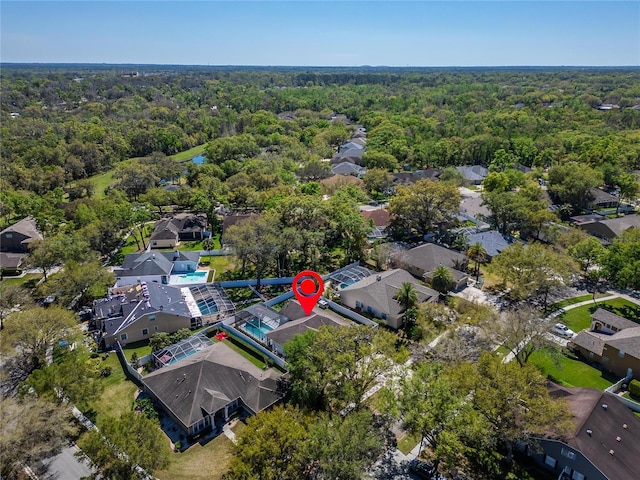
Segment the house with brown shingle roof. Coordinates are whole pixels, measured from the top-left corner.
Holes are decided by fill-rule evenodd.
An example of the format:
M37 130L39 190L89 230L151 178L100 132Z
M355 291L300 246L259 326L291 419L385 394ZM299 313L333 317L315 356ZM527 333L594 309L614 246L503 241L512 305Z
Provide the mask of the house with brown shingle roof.
M0 269L3 274L10 273L19 273L24 261L26 253L29 251L31 242L44 239L38 228L34 217L29 216L6 228L0 232Z
M626 376L630 370L634 378L640 378L640 324L619 316L600 307L592 316L591 328L578 333L569 343L570 347L590 362L598 363L604 369L622 377Z

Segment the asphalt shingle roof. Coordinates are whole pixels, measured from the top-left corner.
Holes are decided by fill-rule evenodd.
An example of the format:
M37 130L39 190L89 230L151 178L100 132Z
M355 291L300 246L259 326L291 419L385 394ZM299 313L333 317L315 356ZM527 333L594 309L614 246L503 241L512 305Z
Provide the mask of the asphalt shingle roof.
M272 369L263 370L254 365L222 342L213 345L185 359L155 371L143 378L143 385L157 397L159 401L179 419L186 428L195 424L206 416L215 412L234 400L239 398L254 414L259 412L281 399L284 395L279 390L278 385L281 375Z

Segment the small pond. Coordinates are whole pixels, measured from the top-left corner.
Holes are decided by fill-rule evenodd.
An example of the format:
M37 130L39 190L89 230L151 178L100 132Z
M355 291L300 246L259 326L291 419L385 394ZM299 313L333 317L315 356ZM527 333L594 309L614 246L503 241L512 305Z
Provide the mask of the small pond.
M203 155L199 155L197 156L192 158L190 161L199 165L203 164L205 161L205 159Z

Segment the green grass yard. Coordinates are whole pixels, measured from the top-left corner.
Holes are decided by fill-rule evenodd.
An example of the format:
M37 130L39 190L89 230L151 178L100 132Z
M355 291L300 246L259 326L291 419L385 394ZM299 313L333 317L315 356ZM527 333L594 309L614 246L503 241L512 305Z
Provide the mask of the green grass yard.
M573 355L566 355L562 354L555 357L545 350L540 350L533 353L528 361L537 366L541 371L545 375L551 380L567 387L584 387L595 388L603 390L610 386L619 379L602 372L579 360Z
M572 309L567 311L558 317L558 320L565 324L576 333L590 327L591 321L590 315L599 308L604 308L616 314L636 322L640 324L640 306L624 299L618 298L601 302L593 303Z
M591 294L589 294L566 299L552 304L547 307L546 311L550 313L555 311L561 308L586 301L591 301L593 298ZM609 293L596 293L596 299L604 297L609 296Z
M1 283L2 287L17 286L21 286L25 288L34 288L36 283L44 276L40 273L30 273L25 275L22 277L4 277Z
M229 467L232 458L233 444L225 435L220 435L203 445L195 444L185 451L180 453L171 453L169 459L169 464L167 468L160 471L154 472L154 476L162 480L220 480Z

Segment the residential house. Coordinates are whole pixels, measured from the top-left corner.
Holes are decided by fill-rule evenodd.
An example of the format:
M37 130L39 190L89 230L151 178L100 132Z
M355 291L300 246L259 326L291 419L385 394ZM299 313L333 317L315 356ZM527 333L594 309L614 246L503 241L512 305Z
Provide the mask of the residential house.
M393 268L401 268L406 270L414 276L428 283L432 280L433 272L440 266L446 267L450 272L454 280L452 287L453 290L461 289L466 286L469 276L465 273L468 263L468 258L463 254L432 243L428 243L409 250L398 250L391 254L391 264Z
M345 162L353 163L358 165L362 165L362 160L363 148L351 148L342 152L338 152L334 155L330 161L331 165L334 165Z
M0 232L0 252L23 253L28 252L30 243L34 241L44 239L38 228L34 217L29 216L6 228Z
M403 184L405 185L414 183L419 180L424 179L429 179L435 181L439 179L441 172L441 170L430 168L418 170L411 172L400 172L393 174L393 182L398 185Z
M465 234L469 245L473 245L477 243L480 243L487 253L487 260L491 259L517 240L510 236L501 233L496 230L489 230L473 233Z
M591 199L589 203L589 209L598 211L596 210L615 208L618 204L618 197L598 188L591 188L590 191Z
M142 282L141 283L113 289L112 294L104 299L96 300L93 305L93 314L99 330L99 343L105 348L112 348L117 341L123 345L151 338L154 333L161 332L172 333L184 328L197 328L220 320L234 313L235 307L221 287L215 283L190 287L181 287Z
M361 150L365 147L359 142L350 141L346 143L341 145L338 150L339 153L343 153L351 149L359 149Z
M386 229L391 221L392 217L391 213L384 208L378 208L374 209L361 209L360 214L369 222L374 226L373 230L368 234L368 238L371 240L386 238L387 234Z
M349 175L334 175L330 177L322 180L320 182L321 185L330 191L334 191L342 186L348 185L363 186L364 184L363 180L355 176Z
M142 379L145 391L158 403L186 434L189 439L215 429L220 429L229 419L232 413L242 410L250 415L256 414L275 404L283 398L285 392L281 386L282 375L272 368L265 370L258 368L223 342L219 342L173 364L159 369L149 374Z
M626 215L622 217L614 218L607 218L590 222L586 222L576 225L581 229L592 235L608 242L612 242L616 238L620 236L623 232L631 228L640 228L640 215L635 214L631 215Z
M44 239L36 224L34 217L29 216L6 228L0 232L0 271L4 274L16 274L20 273L20 268L23 264L26 254L28 253L31 242Z
M399 303L394 298L404 283L411 283L415 290L418 298L418 303L438 301L439 293L421 284L407 271L400 269L393 269L369 276L339 290L339 294L343 304L359 312L365 312L385 321L387 326L396 329L402 325L402 309Z
M634 377L640 379L640 324L631 321L599 307L591 316L591 328L578 333L570 342L569 346L587 360L598 364L605 370L612 372L621 377L628 375L630 370Z
M155 223L153 231L150 238L151 248L173 248L182 241L187 240L202 240L207 234L207 223L206 216L187 213L183 213L163 218Z
M459 166L455 168L462 174L463 180L471 184L476 185L480 185L489 172L488 168L478 165L471 166Z
M224 216L221 227L223 236L228 228L234 225L239 224L248 219L254 217L258 216L258 214L253 212L248 213L235 213Z
M533 449L528 453L533 459L560 480L636 480L638 476L638 460L640 456L640 420L616 396L595 389L585 388L569 388L553 385L549 392L555 398L565 398L573 417L575 429L566 437L557 439L547 438L537 438L540 449Z
M303 334L310 330L316 331L322 326L343 326L351 324L344 320L336 318L328 312L322 314L318 314L314 311L308 317L298 302L291 300L287 304L279 313L289 318L289 321L269 332L265 335L268 346L275 352L280 355L284 355L284 344L290 340L296 335Z
M177 275L195 272L198 266L200 255L199 251L188 252L175 250L174 252L149 252L130 254L126 255L123 263L119 268L113 269L116 276L116 282L115 287L119 287L136 284L141 282L154 283L169 284L171 275Z
M367 169L356 164L348 162L343 162L333 166L331 170L333 174L346 176L348 175L355 176L361 178L366 173Z

